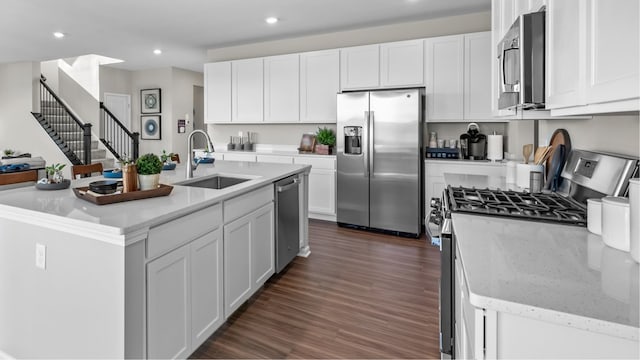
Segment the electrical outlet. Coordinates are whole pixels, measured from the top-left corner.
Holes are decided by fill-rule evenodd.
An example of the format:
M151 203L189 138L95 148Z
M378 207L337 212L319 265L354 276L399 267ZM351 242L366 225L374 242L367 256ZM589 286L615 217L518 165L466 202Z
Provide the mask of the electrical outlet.
M36 267L42 269L46 269L46 246L42 244L37 243L36 246Z

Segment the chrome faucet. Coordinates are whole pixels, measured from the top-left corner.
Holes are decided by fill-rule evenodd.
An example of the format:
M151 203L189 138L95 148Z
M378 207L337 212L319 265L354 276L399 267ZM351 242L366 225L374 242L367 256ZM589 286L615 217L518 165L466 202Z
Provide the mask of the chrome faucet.
M193 177L193 172L199 164L198 162L194 163L193 154L193 136L197 133L204 135L207 141L207 152L215 152L214 147L210 137L205 131L198 129L191 131L188 137L188 155L186 171L186 178L189 179Z

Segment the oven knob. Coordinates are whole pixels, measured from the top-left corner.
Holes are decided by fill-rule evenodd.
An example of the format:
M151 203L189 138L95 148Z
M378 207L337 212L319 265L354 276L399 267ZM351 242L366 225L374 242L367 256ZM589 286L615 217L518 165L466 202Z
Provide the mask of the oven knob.
M441 209L441 199L439 198L433 197L435 198L431 198L430 203L430 207L436 209Z

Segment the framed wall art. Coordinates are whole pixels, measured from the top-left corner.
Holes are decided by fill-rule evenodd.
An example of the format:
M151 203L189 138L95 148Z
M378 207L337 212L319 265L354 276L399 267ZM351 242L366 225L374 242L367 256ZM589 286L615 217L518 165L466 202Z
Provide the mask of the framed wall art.
M141 113L161 113L161 88L156 88L154 89L142 89L140 98L141 100Z
M161 140L161 115L147 115L145 116L141 116L141 139L146 140Z

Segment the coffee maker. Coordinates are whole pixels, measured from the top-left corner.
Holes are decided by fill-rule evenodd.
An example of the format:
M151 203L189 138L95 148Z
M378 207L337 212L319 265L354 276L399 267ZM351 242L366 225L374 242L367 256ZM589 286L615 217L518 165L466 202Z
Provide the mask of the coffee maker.
M461 154L464 159L475 160L485 160L487 153L487 138L485 134L480 133L478 124L474 123L470 123L467 128L467 132L460 135L460 146Z

